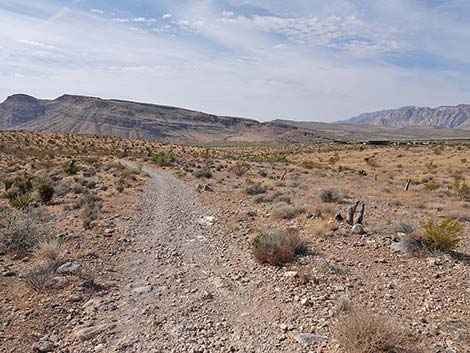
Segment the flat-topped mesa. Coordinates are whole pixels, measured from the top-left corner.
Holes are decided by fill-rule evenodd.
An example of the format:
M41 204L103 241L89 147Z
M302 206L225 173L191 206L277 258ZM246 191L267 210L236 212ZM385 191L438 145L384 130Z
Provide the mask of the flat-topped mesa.
M9 128L10 126L19 125L35 119L44 114L45 108L37 98L24 94L16 94L8 97L4 102L0 104L0 128Z

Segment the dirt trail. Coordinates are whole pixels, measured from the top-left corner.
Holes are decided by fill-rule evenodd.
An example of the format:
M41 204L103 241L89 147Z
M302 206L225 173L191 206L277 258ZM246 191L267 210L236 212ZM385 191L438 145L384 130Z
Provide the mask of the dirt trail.
M122 279L108 298L99 304L97 320L101 324L116 323L115 334L102 335L102 344L93 349L108 352L278 352L292 351L282 347L280 340L284 339L278 323L281 316L289 313L281 314L274 290L267 290L254 278L250 278L249 267L253 260L235 245L223 241L215 226L202 224L201 219L206 216L214 216L217 222L217 211L208 209L199 204L191 188L171 175L151 169L146 169L151 177L145 192L142 212L136 215L126 235L131 241L127 249L119 255L117 272L122 274ZM136 289L144 292L151 291L143 294L136 293Z

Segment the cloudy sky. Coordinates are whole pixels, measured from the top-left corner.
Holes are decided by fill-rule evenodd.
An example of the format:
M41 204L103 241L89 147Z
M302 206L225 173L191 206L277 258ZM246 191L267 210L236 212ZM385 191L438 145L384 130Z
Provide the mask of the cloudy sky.
M252 117L262 120L281 119L331 121L350 117L364 112L409 105L430 106L470 103L470 0L308 0L85 0L0 0L0 101L14 93L26 93L42 98L54 98L66 93L125 99L179 106L219 114Z

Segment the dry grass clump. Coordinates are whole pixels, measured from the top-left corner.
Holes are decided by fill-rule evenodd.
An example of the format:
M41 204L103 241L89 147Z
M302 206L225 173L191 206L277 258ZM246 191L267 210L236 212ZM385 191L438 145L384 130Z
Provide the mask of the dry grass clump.
M55 271L55 264L49 263L48 264L44 264L31 270L23 277L23 281L25 282L26 286L37 292L43 292L47 287L51 278Z
M262 232L255 237L252 242L252 247L254 255L259 262L263 263L267 263L274 266L282 266L294 260L295 256L305 254L308 252L308 243L296 233L286 231L281 229L277 229L270 232Z
M36 249L35 254L37 258L48 261L50 260L53 261L59 260L63 256L65 249L63 242L57 239L49 239L44 241L40 242Z
M276 203L283 202L287 204L291 203L291 198L279 192L275 192L275 193L267 195L260 195L254 199L255 204L256 203Z
M260 183L256 183L246 188L245 191L248 195L257 195L265 193L267 189L266 186L265 186Z
M343 200L343 196L338 192L334 190L328 189L327 190L323 190L320 195L320 198L322 202L329 203L338 203L342 201Z
M384 316L373 313L367 309L362 309L354 308L339 317L333 328L333 334L345 351L349 353L406 353L419 352L416 348L411 347L410 341L403 329L396 323Z
M305 207L293 206L287 205L283 203L280 204L282 205L277 205L273 210L271 214L273 218L278 219L284 219L288 220L293 219L300 215L301 214L306 212L306 208Z
M10 253L24 255L32 251L42 236L42 232L35 214L31 212L26 212L13 209L4 209L0 211L0 250Z

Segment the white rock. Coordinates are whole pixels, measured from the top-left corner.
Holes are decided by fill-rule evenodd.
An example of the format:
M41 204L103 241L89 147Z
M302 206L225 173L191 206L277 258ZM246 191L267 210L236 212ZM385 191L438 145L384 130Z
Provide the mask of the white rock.
M154 288L150 285L148 286L139 287L134 289L133 290L133 291L139 294L146 294L150 293L153 289Z
M78 272L80 268L80 264L79 264L76 262L67 262L59 267L57 270L58 273L74 273Z

